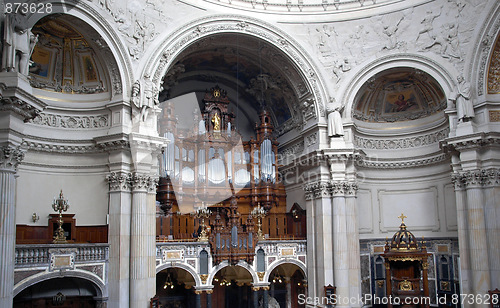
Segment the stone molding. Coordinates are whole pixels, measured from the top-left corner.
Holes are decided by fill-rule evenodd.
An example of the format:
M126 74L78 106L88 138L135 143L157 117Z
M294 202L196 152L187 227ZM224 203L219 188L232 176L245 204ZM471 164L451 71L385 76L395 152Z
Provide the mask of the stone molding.
M40 110L34 107L23 100L16 97L2 97L0 100L0 111L11 111L19 115L24 118L24 122L31 120L40 114Z
M46 126L58 128L69 129L93 129L106 128L110 126L109 114L95 115L80 116L70 115L66 116L64 115L45 113L39 113L38 116L31 120L30 123L41 126Z
M130 149L130 143L126 134L118 134L109 136L97 137L92 140L64 140L48 138L36 138L24 139L23 145L27 150L34 151L39 151L55 153L80 154L97 153L108 152L118 150Z
M127 192L134 191L155 192L158 184L158 178L153 176L135 173L119 172L112 172L105 177L108 182L109 186L109 192Z
M335 197L342 196L355 196L358 189L358 185L356 182L348 181L328 181L330 182L322 181L316 181L318 182L309 183L304 186L305 196L305 200L311 200L315 199Z
M482 132L462 137L456 137L445 140L441 146L444 150L449 152L476 149L487 146L500 145L500 134L495 132L491 133L486 133Z
M18 166L24 158L25 150L18 147L6 146L2 146L0 149L0 170L3 171L13 172L13 173L17 172L17 168Z
M485 187L500 186L500 168L489 168L487 169L481 169L473 170L462 172L456 172L451 175L451 179L454 186L455 190L461 190L469 188L480 188Z
M445 139L449 134L449 128L444 128L442 130L428 134L406 138L385 139L375 138L368 138L357 136L354 137L354 144L360 148L371 149L403 149L419 147L430 145L438 142Z
M435 156L429 157L419 158L417 157L402 161L386 160L382 160L372 161L365 159L360 162L360 165L367 168L384 169L395 169L412 168L426 166L445 162L450 159L448 154L440 154Z

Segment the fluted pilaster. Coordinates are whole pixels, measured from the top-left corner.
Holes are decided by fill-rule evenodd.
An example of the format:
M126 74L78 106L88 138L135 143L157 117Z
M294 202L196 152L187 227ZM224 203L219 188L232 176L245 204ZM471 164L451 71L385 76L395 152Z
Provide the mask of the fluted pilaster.
M15 176L18 164L24 159L24 152L18 147L5 146L0 148L0 240L0 255L3 259L0 263L0 307L12 307L13 298L14 276L15 244L15 213L16 209L15 202Z
M130 273L130 234L131 212L131 180L132 174L125 172L112 172L106 177L109 187L109 236L110 251L109 256L110 260L109 265L109 274L108 278L109 284L109 299L108 303L110 308L128 308L130 297L129 291L130 287L129 279Z
M132 196L131 223L131 233L130 266L130 307L145 307L149 298L153 297L155 293L155 288L151 289L155 284L155 235L151 226L155 226L155 206L154 199L148 198L148 192L156 189L157 180L150 176L134 173L131 178Z

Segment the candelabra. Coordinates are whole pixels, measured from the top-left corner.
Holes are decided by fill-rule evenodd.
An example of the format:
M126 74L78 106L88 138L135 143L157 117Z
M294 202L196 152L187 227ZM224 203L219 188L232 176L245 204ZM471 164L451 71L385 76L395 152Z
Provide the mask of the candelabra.
M59 217L58 224L59 226L54 237L53 243L67 243L67 242L64 229L62 227L63 223L62 214L63 211L67 211L69 207L69 205L68 201L64 199L62 189L61 191L58 199L54 198L53 202L52 207L54 211L59 212Z
M265 239L264 235L262 231L262 218L266 216L266 210L260 206L260 202L259 202L257 207L252 210L251 214L253 217L257 217L257 225L258 229L257 233L257 237L259 241Z
M201 231L198 237L198 241L208 241L208 233L206 229L205 220L205 219L210 217L211 213L211 211L206 207L204 202L203 202L201 207L199 207L195 210L195 214L194 214L196 217L201 219Z

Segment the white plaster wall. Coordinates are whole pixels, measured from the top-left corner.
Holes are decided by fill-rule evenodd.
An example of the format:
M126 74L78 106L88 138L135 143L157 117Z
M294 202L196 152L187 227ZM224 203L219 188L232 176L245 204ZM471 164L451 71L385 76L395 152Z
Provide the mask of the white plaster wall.
M16 194L17 201L16 218L16 224L23 224L44 226L48 226L48 218L49 214L55 213L51 206L55 197L57 198L62 188L65 199L69 200L70 208L66 213L75 215L74 217L78 226L89 225L105 225L108 211L108 185L105 179L105 175L100 173L85 173L76 171L72 174L68 173L64 173L32 171L24 167L18 171ZM34 211L41 219L35 223L31 220Z
M440 175L418 178L412 178L399 176L397 171L383 170L378 170L377 174L393 174L392 179L366 179L359 184L360 188L357 194L358 220L360 235L360 239L380 238L391 237L399 227L401 221L398 217L403 212L407 217L405 223L410 231L417 237L456 237L457 223L454 192L449 179ZM399 171L410 174L412 170Z

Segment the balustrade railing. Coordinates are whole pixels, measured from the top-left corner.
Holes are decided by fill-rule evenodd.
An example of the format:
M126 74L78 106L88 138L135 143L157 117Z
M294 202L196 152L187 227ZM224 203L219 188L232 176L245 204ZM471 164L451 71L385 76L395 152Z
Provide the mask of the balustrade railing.
M91 261L107 261L109 257L109 244L100 244L47 244L25 245L16 245L15 254L15 266L22 266L42 264L48 264L50 261L50 249L73 249L76 251L75 256L75 262L79 262L83 263Z

